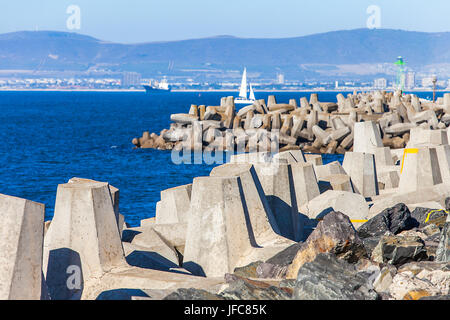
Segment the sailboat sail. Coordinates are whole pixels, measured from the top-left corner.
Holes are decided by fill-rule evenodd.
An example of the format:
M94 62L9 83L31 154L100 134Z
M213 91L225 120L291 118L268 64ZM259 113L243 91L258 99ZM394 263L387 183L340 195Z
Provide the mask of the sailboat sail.
M240 89L239 97L246 99L247 97L247 82L246 67L244 70L241 84Z
M251 83L250 85L250 94L249 99L251 100L255 100L255 97L253 89Z
M251 104L255 102L253 101L256 101L253 89L251 83L249 84L250 88L250 95L248 99L247 98L248 91L247 88L247 75L246 68L244 68L241 85L240 88L239 97L235 98L234 101L237 104Z

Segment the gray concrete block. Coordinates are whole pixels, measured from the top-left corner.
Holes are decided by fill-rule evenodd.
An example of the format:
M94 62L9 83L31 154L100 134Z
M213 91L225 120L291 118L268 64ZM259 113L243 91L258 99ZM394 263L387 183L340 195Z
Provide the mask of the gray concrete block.
M436 148L413 148L411 149L405 149L402 161L399 188L399 192L407 192L419 190L419 189L429 187L440 184L443 182L437 154Z
M360 194L366 197L370 197L379 194L378 185L377 174L375 164L375 158L373 154L369 153L351 152L346 152L344 158L343 167L346 172L351 178L351 179L355 192Z
M43 241L44 233L44 222L45 208L43 204L38 203L27 200L0 194L0 211L2 214L2 222L0 225L0 300L41 300L42 270Z
M58 185L54 217L44 239L43 271L46 278L50 293L53 299L81 298L82 288L71 290L67 285L67 281L70 275L67 270L74 267L81 272L83 282L93 278L98 278L115 268L126 266L125 258L115 215L114 208L108 183L79 181Z

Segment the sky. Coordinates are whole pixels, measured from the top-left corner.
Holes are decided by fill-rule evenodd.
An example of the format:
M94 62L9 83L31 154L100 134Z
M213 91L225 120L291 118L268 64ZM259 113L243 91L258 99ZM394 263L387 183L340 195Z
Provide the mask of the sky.
M383 28L430 32L450 31L450 1L445 0L264 0L74 0L1 0L0 5L0 33L28 30L49 30L75 32L92 36L102 40L124 43L132 43L178 40L226 35L249 38L276 38L293 37L338 30L365 28L369 25ZM367 12L370 6L375 6L380 10ZM67 11L70 6L80 9L76 11Z

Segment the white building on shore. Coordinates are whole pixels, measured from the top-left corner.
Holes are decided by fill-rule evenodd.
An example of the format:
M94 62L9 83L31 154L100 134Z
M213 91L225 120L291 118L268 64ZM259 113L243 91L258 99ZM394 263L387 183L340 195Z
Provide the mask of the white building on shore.
M433 77L424 77L426 78L422 78L422 87L426 88L433 87Z
M406 89L413 89L415 88L415 84L416 78L415 72L409 71L406 76L406 81L405 85Z
M385 78L378 78L374 80L374 88L379 89L385 89L387 86L387 79Z

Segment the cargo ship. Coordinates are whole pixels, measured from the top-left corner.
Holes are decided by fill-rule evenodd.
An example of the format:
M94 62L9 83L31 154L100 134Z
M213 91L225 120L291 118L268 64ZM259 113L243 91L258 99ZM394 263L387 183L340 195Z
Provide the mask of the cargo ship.
M146 93L156 93L169 92L172 90L171 89L166 79L165 78L160 81L161 82L155 81L150 81L148 85L143 85L143 86L146 91Z

